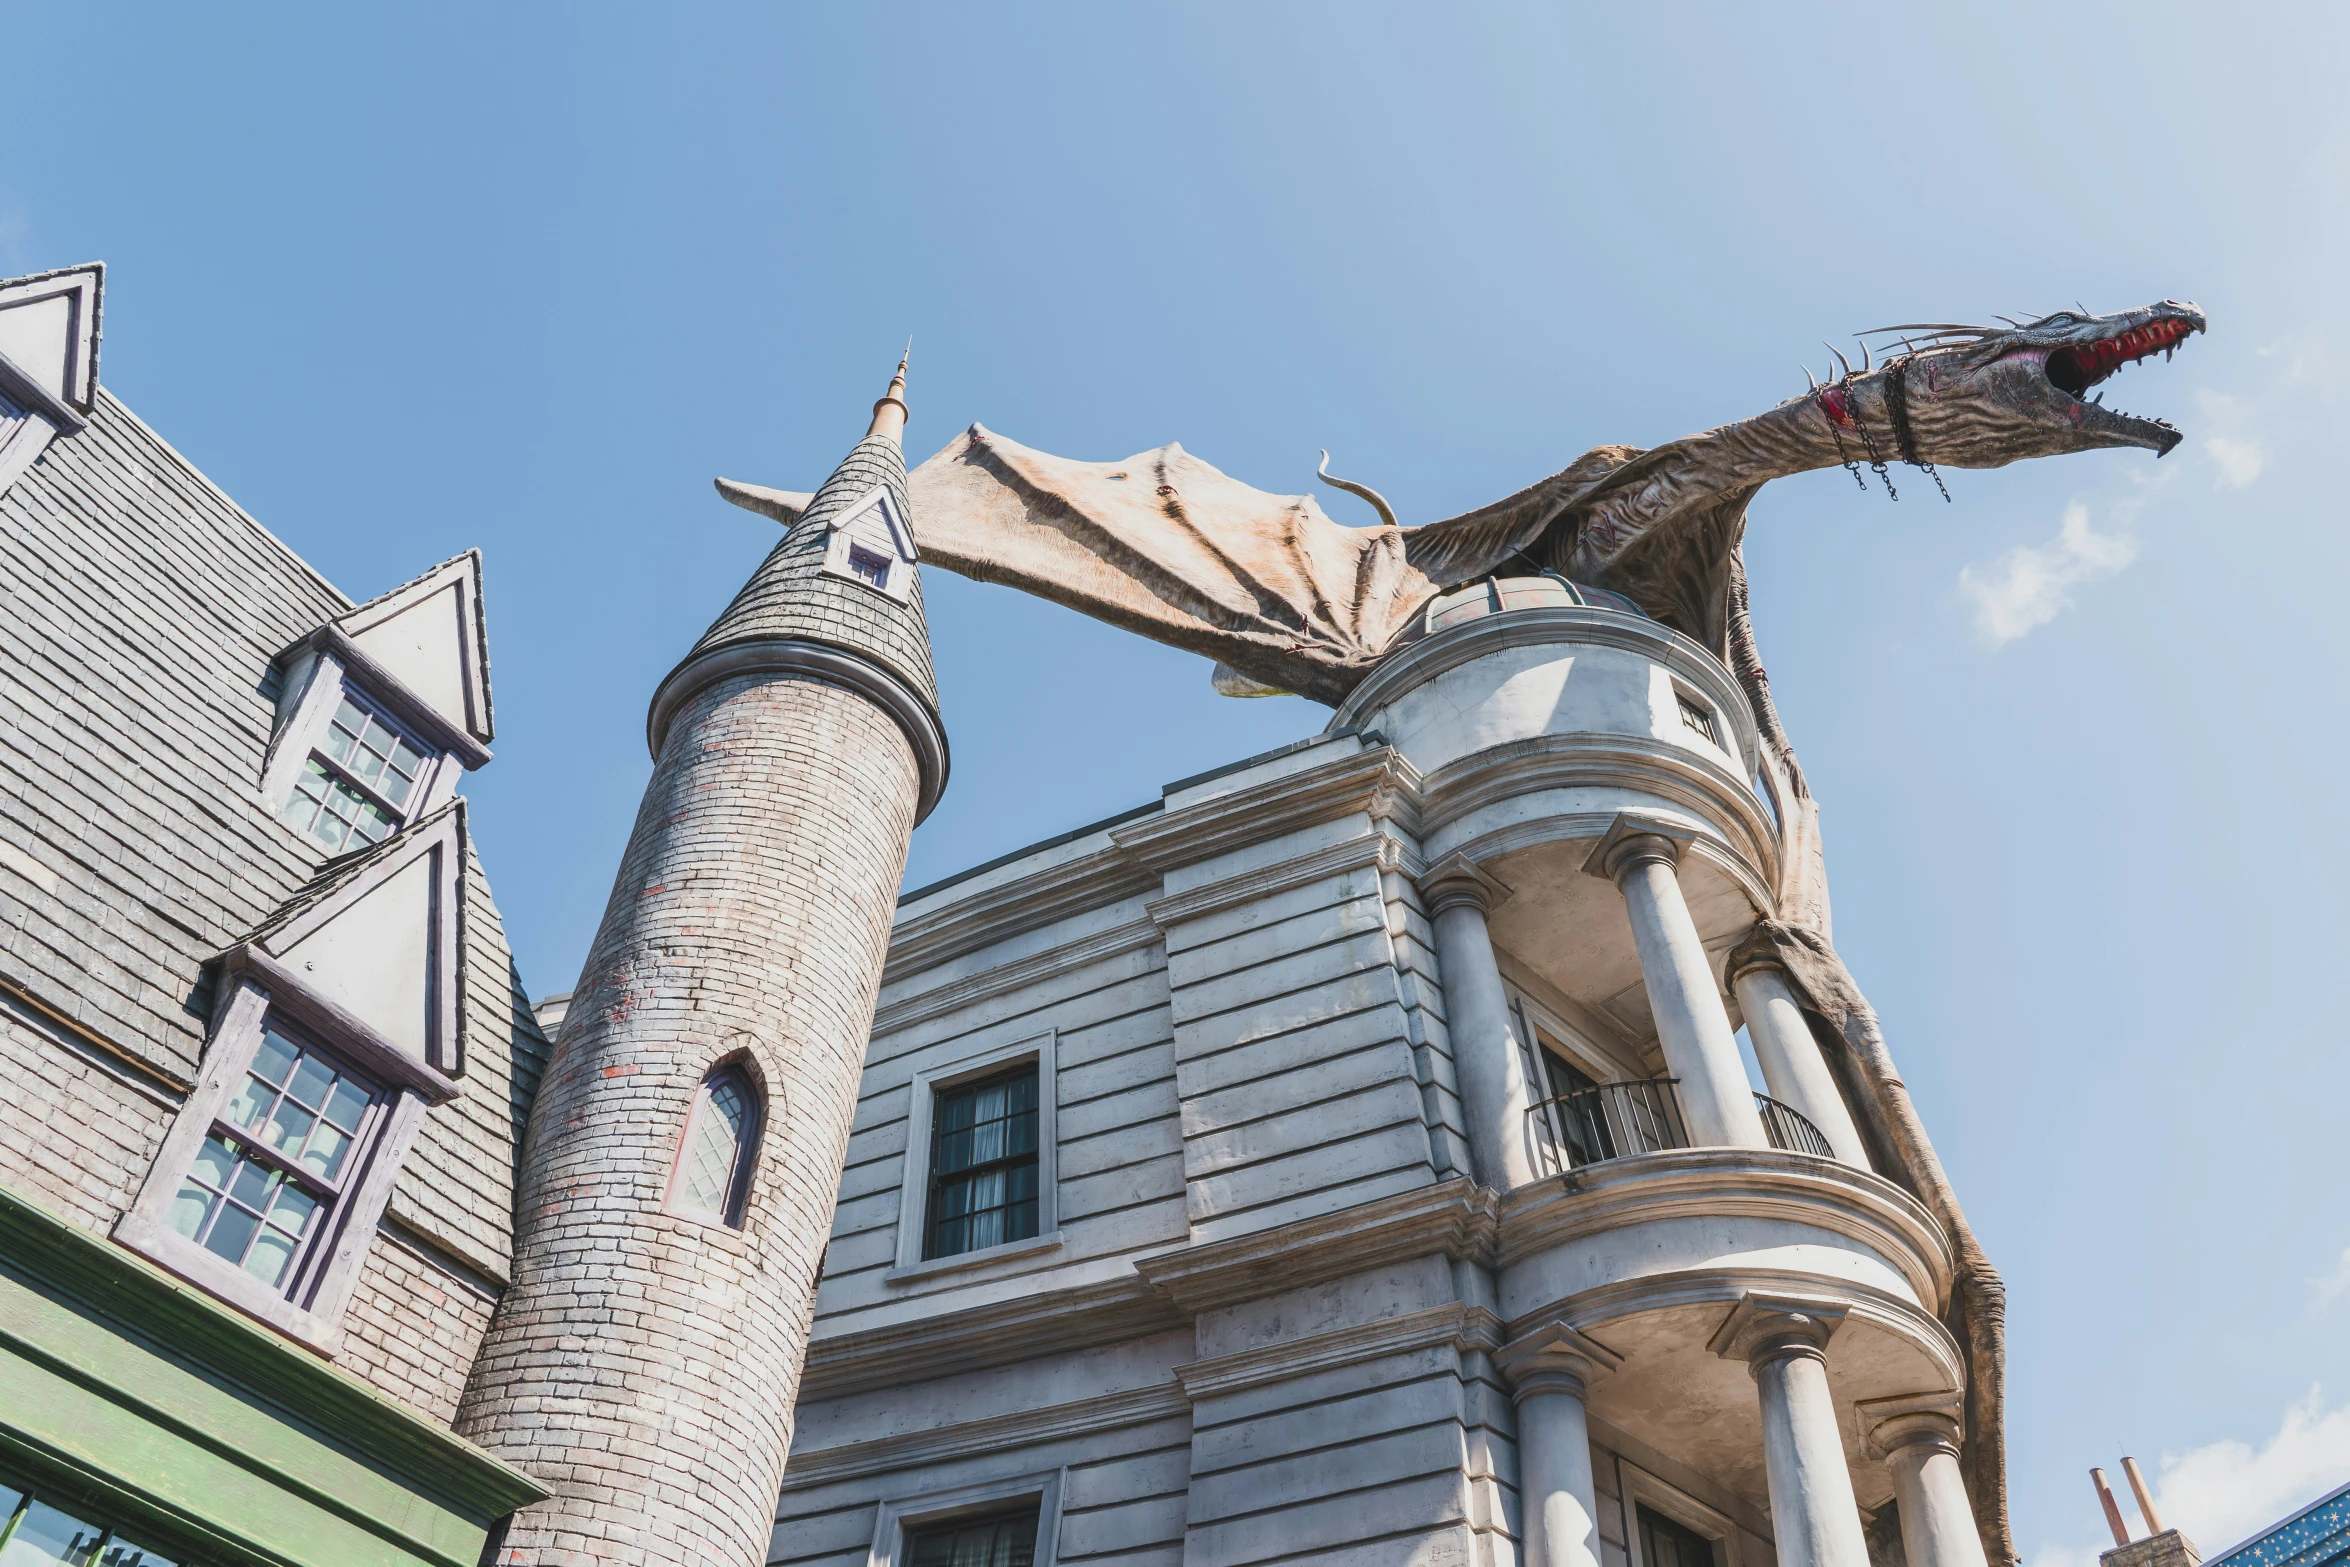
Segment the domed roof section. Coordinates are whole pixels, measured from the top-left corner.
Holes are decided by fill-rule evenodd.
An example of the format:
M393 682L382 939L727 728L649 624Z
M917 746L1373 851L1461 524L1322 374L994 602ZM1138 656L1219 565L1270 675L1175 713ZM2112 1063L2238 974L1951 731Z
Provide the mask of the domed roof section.
M914 548L902 451L893 434L875 432L859 442L817 492L806 509L688 655L686 662L732 644L769 639L790 639L820 643L864 656L900 680L936 716L937 696ZM852 527L872 537L870 548L835 540L836 528Z

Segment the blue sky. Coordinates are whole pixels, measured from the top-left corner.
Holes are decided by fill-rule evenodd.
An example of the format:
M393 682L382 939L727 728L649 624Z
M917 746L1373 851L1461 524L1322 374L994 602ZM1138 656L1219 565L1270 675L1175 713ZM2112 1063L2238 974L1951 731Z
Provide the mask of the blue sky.
M772 525L715 499L712 475L810 489L850 444L909 332L916 458L976 419L1033 447L1098 460L1174 440L1263 489L1306 490L1319 447L1418 522L1497 498L1602 442L1649 444L1759 410L1796 391L1823 338L1886 322L2198 299L2213 323L2171 366L2128 371L2121 399L2188 430L2177 454L2107 453L1948 478L1957 503L1861 494L1837 471L1773 485L1755 504L1749 545L1760 644L1825 814L1839 943L1875 1002L1960 1193L2011 1289L2010 1453L2019 1544L2039 1567L2078 1561L2103 1535L2083 1471L2127 1451L2160 1462L2166 1511L2211 1549L2350 1476L2350 1217L2343 1198L2345 945L2343 516L2345 13L2317 6L1555 8L1342 6L763 8L62 8L6 5L14 154L0 169L0 271L111 262L104 380L268 526L361 598L469 545L486 551L500 756L472 781L477 833L531 989L569 988L645 778L649 690L772 543ZM912 851L919 882L1152 797L1162 782L1318 729L1323 709L1212 696L1205 662L937 572L926 583L956 777Z

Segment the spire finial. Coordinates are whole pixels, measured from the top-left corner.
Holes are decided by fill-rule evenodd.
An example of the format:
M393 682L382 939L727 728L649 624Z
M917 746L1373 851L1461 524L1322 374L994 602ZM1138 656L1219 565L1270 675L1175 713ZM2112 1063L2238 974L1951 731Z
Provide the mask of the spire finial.
M906 373L912 341L911 336L884 397L875 403L868 435L880 435L898 439L909 417L909 410L904 398Z

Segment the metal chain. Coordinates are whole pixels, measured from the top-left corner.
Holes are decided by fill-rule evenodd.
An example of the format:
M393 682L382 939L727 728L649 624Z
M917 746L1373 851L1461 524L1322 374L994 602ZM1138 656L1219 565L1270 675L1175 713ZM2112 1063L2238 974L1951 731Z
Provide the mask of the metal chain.
M1923 470L1932 478L1947 504L1952 499L1935 466L1919 458L1908 414L1906 375L1912 356L1903 356L1888 365L1887 390L1888 411L1902 460Z
M1843 443L1840 426L1834 414L1825 401L1825 388L1814 394L1824 418L1829 425L1838 452L1841 465L1855 480L1857 486L1865 493L1867 486L1856 464L1849 455Z
M1890 478L1888 466L1881 458L1867 429L1852 391L1849 367L1842 384L1846 387L1846 402L1867 451L1870 467L1885 488L1890 499L1897 502L1898 494Z

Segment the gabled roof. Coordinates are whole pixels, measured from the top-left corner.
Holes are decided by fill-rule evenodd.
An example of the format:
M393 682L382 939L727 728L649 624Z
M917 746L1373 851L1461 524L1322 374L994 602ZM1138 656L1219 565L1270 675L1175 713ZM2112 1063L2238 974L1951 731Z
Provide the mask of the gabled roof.
M462 1072L458 1003L465 979L466 949L460 930L464 901L459 883L467 857L465 801L456 800L370 848L332 862L231 951L256 949L397 1051L452 1079Z
M66 423L77 429L90 413L95 399L104 263L95 262L0 282L0 359L34 385L38 396L69 410ZM22 386L0 386L4 390L26 391Z
M337 618L334 625L376 663L453 726L485 745L494 737L479 550L469 550Z

